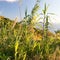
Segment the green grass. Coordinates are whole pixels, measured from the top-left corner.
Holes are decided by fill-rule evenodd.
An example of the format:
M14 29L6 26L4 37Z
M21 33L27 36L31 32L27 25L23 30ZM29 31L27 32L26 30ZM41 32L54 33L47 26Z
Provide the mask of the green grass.
M51 36L48 36L47 31L48 33L48 18L45 10L46 10L46 6L45 4L45 8L43 11L43 15L44 13L43 18L44 16L43 20L46 19L46 23L43 24L45 24L42 29L42 32L40 29L40 32L37 32L38 28L36 31L35 29L37 28L35 27L39 25L40 28L39 22L35 20L40 17L38 17L39 14L36 14L37 13L37 10L39 10L39 6L37 3L32 10L31 15L27 15L27 11L26 10L25 15L26 15L21 22L17 22L9 20L8 18L4 18L0 20L0 60L60 60L60 41L54 34L54 38L52 34L54 33L50 32L52 33ZM38 40L37 39L35 40L34 41L33 37L35 34L36 33L42 35L42 38ZM35 15L37 15L37 16L35 19L32 17L35 17ZM15 26L14 27L14 28L11 27ZM44 34L43 32L44 30Z

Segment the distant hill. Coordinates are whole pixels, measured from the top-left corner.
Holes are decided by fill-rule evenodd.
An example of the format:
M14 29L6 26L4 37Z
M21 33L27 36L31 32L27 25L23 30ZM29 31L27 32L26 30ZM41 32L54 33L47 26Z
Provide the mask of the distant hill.
M8 18L3 17L5 16L0 16L0 28L6 27L7 28L11 29L15 21L12 20ZM17 21L16 25L18 26L19 24ZM15 27L16 27L16 26L15 25Z
M19 31L19 28L20 28L20 24L22 25L21 22L17 22L9 19L9 18L5 18L4 16L0 16L0 33L2 33L1 31L2 31L2 28L6 28L6 30L11 30L13 28L13 30L16 30ZM33 38L34 40L38 40L41 39L43 35L43 30L37 29L37 28L30 28L30 26L28 26L28 28L29 30L27 30L31 32L34 33L34 35ZM54 34L52 32L48 31L48 36L54 36ZM29 28L30 28L30 29ZM7 32L8 33L8 32Z

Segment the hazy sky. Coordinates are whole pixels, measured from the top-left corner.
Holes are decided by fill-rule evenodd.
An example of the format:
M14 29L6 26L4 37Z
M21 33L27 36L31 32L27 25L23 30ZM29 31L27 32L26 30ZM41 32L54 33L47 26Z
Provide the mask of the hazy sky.
M18 1L18 0L0 0L0 15L11 18L12 19L14 19L17 15L20 19L20 10L21 12L21 17L24 17L25 9L28 8L28 13L30 13L36 1L34 0L22 0L22 4L21 2L20 7Z
M21 5L19 6L21 6L19 10L19 7L18 0L0 0L0 15L13 19L17 16L20 17L20 12L18 11L21 11L21 17L24 17L24 13L26 8L28 8L28 13L30 14L31 11L35 4L36 0L22 0L22 1ZM45 2L48 6L49 4L48 12L51 13L55 13L57 15L52 16L51 21L51 22L56 24L60 24L60 0L42 0L40 1L40 5L41 11L43 9L44 5ZM20 0L20 1L21 1L21 0Z

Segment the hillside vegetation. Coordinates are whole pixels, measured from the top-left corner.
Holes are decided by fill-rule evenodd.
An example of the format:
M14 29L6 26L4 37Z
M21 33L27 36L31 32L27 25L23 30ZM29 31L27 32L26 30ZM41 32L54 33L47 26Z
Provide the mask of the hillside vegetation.
M0 60L60 60L60 35L59 36L58 38L58 34L60 34L60 33L60 32L56 31L55 33L51 32L48 28L49 28L49 21L48 23L49 18L46 12L47 8L46 3L42 14L43 16L42 20L43 18L44 22L43 20L43 26L41 30L40 27L41 29L41 25L39 21L41 17L38 17L41 15L36 12L39 10L39 5L37 2L32 10L30 15L27 14L27 9L25 12L25 16L22 21L18 22L16 20L18 19L13 20L15 21L8 19L10 18L6 18L2 16L0 16Z

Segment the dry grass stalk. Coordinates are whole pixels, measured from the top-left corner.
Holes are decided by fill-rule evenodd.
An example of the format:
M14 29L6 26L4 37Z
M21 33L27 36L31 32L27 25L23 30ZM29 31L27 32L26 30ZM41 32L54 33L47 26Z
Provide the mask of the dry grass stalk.
M12 30L14 28L17 22L17 17L16 17L12 27Z

